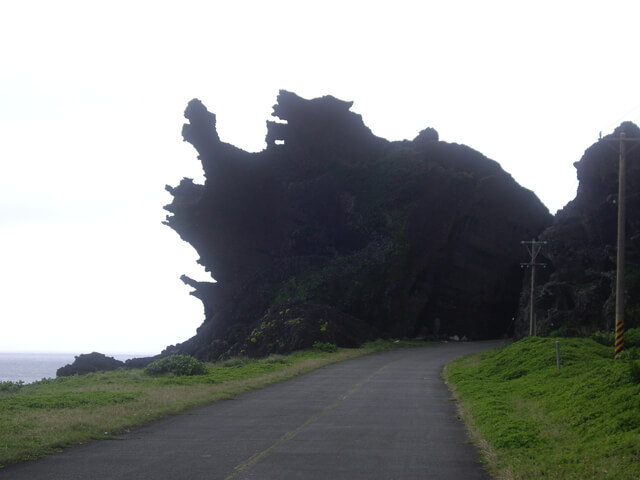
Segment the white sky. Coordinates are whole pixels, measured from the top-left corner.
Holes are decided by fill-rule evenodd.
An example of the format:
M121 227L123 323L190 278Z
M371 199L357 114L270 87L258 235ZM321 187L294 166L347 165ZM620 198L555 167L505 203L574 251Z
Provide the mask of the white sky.
M171 198L164 190L164 184L176 185L183 176L202 179L195 151L180 136L184 108L191 98L199 97L216 116L222 140L254 152L264 148L265 124L281 87L308 98L329 94L355 102L353 107L375 134L392 140L413 139L424 127L435 127L443 141L466 144L500 163L522 185L534 191L553 213L576 195L575 163L600 134L609 134L622 120L640 121L640 102L637 22L640 12L638 1L366 1L113 1L0 1L0 351L39 351L156 353L169 344L187 340L204 319L201 305L178 278L183 273L204 280L204 272L196 264L197 253L161 222Z

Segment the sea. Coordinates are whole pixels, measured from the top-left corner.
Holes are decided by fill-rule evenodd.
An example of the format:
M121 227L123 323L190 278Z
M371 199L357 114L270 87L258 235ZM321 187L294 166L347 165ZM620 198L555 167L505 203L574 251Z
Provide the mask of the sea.
M73 362L77 354L69 353L6 353L0 352L0 381L6 381L30 383L46 378L55 378L57 369ZM149 356L149 354L120 354L110 355L106 355L122 361L132 358Z

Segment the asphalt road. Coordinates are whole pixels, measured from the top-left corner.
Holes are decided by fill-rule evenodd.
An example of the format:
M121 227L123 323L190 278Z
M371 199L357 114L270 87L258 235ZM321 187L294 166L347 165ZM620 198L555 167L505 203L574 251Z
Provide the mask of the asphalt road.
M443 365L451 359L470 352L495 347L503 342L453 343L390 351L335 364L287 381L158 421L111 440L95 442L67 449L63 453L0 469L0 478L37 480L112 479L236 479L283 480L294 479L443 479L486 480L490 478L478 463L478 454L468 442L463 423L457 418L455 405L439 374Z

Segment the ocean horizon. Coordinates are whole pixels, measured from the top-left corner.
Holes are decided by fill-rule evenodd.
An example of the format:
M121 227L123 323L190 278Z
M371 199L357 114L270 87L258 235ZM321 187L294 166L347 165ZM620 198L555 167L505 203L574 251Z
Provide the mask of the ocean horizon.
M56 373L57 369L73 362L78 353L59 353L7 352L0 352L0 381L6 381L30 383L41 380L44 378L56 378ZM142 357L154 355L149 353L125 354L104 354L119 360L124 361L131 358Z

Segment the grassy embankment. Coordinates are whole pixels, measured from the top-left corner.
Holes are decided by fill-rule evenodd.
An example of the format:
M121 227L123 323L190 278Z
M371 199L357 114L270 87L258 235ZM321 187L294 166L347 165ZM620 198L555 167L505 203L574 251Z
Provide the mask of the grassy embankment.
M581 480L592 479L623 480L640 479L640 360L630 358L613 360L613 347L604 346L589 339L561 338L525 338L500 350L469 355L447 365L444 375L460 402L461 410L473 440L480 448L485 463L492 476L503 479L534 479ZM556 366L555 340L559 340L562 362L560 372ZM638 356L638 350L627 353L627 357Z
M206 364L207 374L192 376L168 376L156 377L148 375L142 370L123 370L44 380L27 385L0 382L0 465L36 458L59 451L64 447L97 439L104 439L159 418L218 400L230 398L237 394L296 376L330 364L390 348L409 345L407 342L377 341L369 343L358 349L315 349L295 352L286 356L275 355L259 360L236 358L214 364Z

